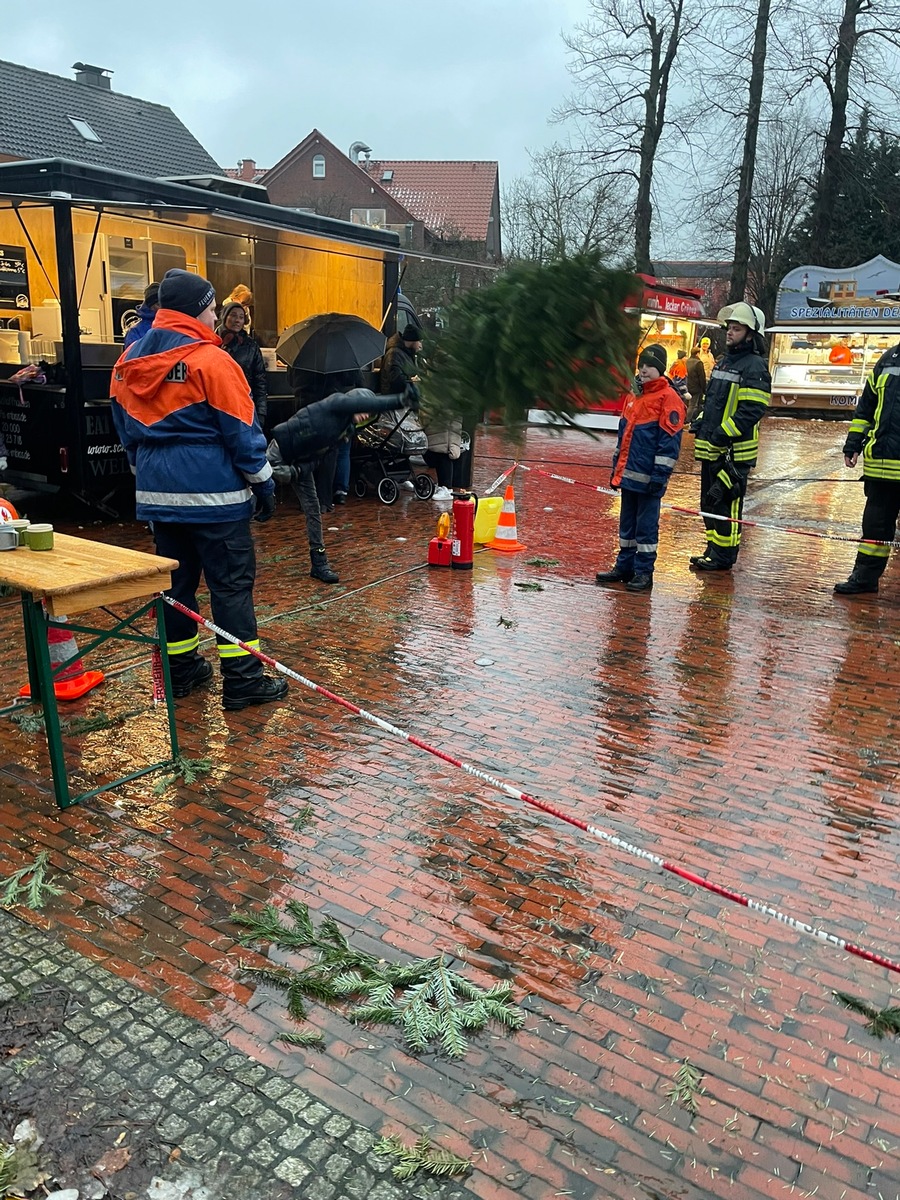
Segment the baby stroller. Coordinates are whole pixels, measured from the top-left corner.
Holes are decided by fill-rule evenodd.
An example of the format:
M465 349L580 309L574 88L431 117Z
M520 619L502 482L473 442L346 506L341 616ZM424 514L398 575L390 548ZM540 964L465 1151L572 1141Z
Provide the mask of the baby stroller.
M351 489L357 497L364 497L370 489L374 489L382 503L389 505L397 501L402 483L412 478L416 498L430 500L436 487L431 476L423 472L414 474L409 459L409 455L422 455L428 448L427 437L412 409L403 409L382 414L370 423L357 427L351 449Z

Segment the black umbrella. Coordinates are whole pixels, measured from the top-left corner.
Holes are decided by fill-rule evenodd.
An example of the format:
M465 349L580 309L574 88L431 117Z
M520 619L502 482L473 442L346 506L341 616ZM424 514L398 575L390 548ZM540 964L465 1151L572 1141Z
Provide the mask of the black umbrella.
M385 353L385 336L361 317L348 314L329 313L313 316L286 329L278 340L276 351L279 358L290 367L322 374L351 371L367 365Z

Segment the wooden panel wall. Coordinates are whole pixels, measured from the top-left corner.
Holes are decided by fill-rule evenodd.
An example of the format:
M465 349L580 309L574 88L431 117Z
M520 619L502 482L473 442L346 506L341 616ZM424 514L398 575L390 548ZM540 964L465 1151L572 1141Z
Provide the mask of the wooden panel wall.
M13 211L8 208L0 208L0 243L25 247L28 267L29 288L32 306L39 306L46 300L53 300L58 289L58 280L52 210L48 208L34 208L23 206L20 210L23 221L40 256L50 280L44 274ZM30 311L4 310L4 316L19 316L22 329L31 329Z

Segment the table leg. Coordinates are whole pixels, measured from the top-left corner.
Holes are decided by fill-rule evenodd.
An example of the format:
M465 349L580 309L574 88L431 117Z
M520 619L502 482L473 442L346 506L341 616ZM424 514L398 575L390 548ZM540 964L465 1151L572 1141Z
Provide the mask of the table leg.
M172 757L175 761L179 756L176 715L165 631L164 616L164 602L161 595L155 600L156 634L160 653L163 676Z
M40 702L42 707L57 806L61 809L67 808L73 803L68 784L61 730L47 635L47 619L40 601L35 601L29 597L30 602L26 607L26 643L30 644L29 659L29 675L31 675L33 655L35 678L31 680L33 702Z

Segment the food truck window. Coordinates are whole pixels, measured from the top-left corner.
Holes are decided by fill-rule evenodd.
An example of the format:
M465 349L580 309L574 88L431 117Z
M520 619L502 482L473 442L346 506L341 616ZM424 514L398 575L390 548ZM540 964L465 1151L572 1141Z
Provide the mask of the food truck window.
M23 364L43 360L52 361L55 356L55 339L46 332L54 333L59 324L59 288L52 209L48 206L5 200L0 202L0 377L8 377Z

